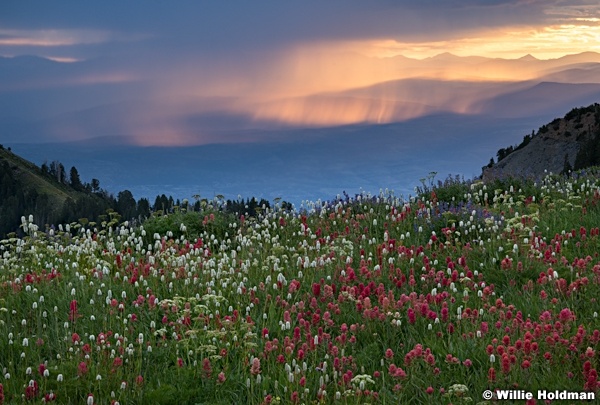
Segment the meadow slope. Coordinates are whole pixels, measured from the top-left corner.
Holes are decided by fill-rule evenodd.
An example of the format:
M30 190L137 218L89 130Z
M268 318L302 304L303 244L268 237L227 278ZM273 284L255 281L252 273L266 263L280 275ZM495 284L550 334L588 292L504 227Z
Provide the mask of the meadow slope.
M37 228L30 218L22 218L23 237L1 241L0 282L0 404L31 402L106 404L325 403L485 403L481 396L485 389L568 390L593 397L600 386L598 377L600 329L598 298L600 294L600 178L596 170L570 177L548 176L542 182L508 179L485 184L448 179L443 182L424 181L417 197L404 201L392 194L347 196L332 202L315 202L304 211L264 210L257 218L222 213L222 201L216 199L205 204L201 213L181 210L169 215L153 217L137 228L128 223L70 224L48 232Z

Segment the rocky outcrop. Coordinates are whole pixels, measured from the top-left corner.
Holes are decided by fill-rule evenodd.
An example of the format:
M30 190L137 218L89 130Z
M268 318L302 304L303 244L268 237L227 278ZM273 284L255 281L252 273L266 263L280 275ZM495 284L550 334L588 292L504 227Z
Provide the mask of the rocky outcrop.
M541 127L531 138L528 142L511 148L512 152L491 167L483 167L482 179L488 181L495 178L509 176L541 177L547 172L560 173L567 167L576 168L576 163L581 162L578 158L583 148L587 148L596 135L600 132L600 105L596 104L591 106L573 109L564 118L556 119L550 123Z

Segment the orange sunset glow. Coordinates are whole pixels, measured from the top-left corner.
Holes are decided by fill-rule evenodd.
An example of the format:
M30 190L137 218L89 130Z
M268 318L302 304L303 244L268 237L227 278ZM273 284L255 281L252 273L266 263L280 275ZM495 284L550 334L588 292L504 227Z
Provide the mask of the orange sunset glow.
M287 195L319 198L364 186L371 191L398 184L403 194L415 189L407 183L432 171L476 176L500 148L518 144L528 135L575 108L600 102L600 5L597 0L518 0L384 1L342 0L195 2L104 1L91 3L62 1L0 1L0 144L22 152L37 163L59 159L79 167L97 168L81 175L100 179L115 190L130 189L147 196L167 184L184 195L219 193Z
M142 13L128 25L120 16L111 23L89 16L89 26L64 24L58 11L48 10L48 21L35 25L20 23L18 11L0 30L0 54L10 58L20 55L38 55L65 67L64 73L52 66L42 75L30 75L31 69L6 82L6 90L15 91L67 88L81 92L80 105L97 106L97 111L112 112L111 120L95 119L104 130L124 136L136 144L157 146L230 142L220 137L226 131L232 139L255 140L243 131L277 126L322 127L357 124L388 124L440 113L471 115L487 113L494 100L544 82L580 84L600 82L600 74L595 65L600 59L600 7L590 1L575 5L550 2L511 0L489 2L464 0L452 5L421 6L406 2L394 6L374 3L369 7L357 3L340 9L337 4L324 5L320 14L310 14L311 8L281 7L282 18L262 17L241 5L240 14L232 15L215 5L184 17L178 11L164 7L148 10L149 15L177 15L180 20L165 20L160 24L148 24L152 19ZM77 108L78 101L66 110L47 127L54 136L64 139L84 139L97 136L99 126L92 127L83 120L70 121L70 111ZM228 16L231 25L224 29L211 16ZM93 93L82 90L107 86L99 99L93 101ZM43 107L45 112L60 111L59 104ZM114 101L128 107L109 107ZM325 18L330 12L337 19Z
M185 98L189 103L200 102L207 97L235 98L234 102L223 107L229 111L246 115L257 121L270 121L282 124L310 126L329 126L362 123L380 124L406 120L441 111L465 114L478 113L481 100L525 87L535 81L541 81L572 62L579 64L600 62L600 55L591 53L565 58L572 53L565 44L561 52L557 47L550 50L552 37L563 45L566 36L565 30L554 27L530 33L521 43L522 47L506 48L518 38L523 38L524 32L509 31L503 38L489 32L475 39L463 38L446 43L401 44L388 40L365 42L311 43L288 50L265 61L268 70L252 69L248 72L238 71L230 66L208 75L209 80L194 74L193 70L173 75L180 80L170 83L165 93L178 102ZM419 84L418 80L438 80L446 85L427 88ZM498 55L498 49L504 49L499 59L483 55ZM569 37L574 44L577 31ZM403 50L403 54L393 54L394 49ZM534 48L540 50L532 55L530 51ZM421 59L408 58L407 54Z

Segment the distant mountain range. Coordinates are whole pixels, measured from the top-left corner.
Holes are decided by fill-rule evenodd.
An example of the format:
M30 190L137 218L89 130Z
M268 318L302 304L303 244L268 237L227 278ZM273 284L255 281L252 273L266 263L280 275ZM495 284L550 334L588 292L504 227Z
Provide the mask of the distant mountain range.
M0 143L12 147L14 152L37 164L58 160L77 167L83 179L101 178L103 187L113 193L127 189L137 197L151 198L163 193L182 199L198 194L208 198L221 193L227 198L254 197L272 200L278 196L299 206L302 201L333 198L344 191L353 194L365 190L375 194L388 187L407 197L429 172L475 177L481 173L481 162L501 147L521 142L522 137L576 106L586 106L600 101L600 53L588 52L550 60L539 60L530 56L512 60L442 54L419 61L401 56L380 59L354 55L348 56L348 76L358 75L353 86L293 96L272 96L249 101L239 97L203 97L202 87L189 83L198 98L179 100L165 88L154 88L147 77L116 68L119 62L109 58L69 63L61 63L37 57L0 58ZM325 71L321 80L336 79L334 73ZM363 70L374 73L363 77L357 74ZM575 164L574 150L568 156Z
M197 95L192 103L188 100L178 101L168 94L163 94L146 78L116 67L118 61L108 58L69 63L63 63L32 56L8 58L0 57L0 133L3 142L47 142L84 140L100 137L121 138L120 143L139 145L190 145L239 142L239 131L266 131L285 128L327 128L351 124L389 124L435 114L449 113L513 118L558 115L575 105L587 105L600 100L600 53L586 52L556 59L540 60L529 55L518 59L498 59L479 57L461 57L446 53L420 60L399 56L391 58L370 58L353 54L348 61L349 80L360 75L356 71L363 69L369 73L362 79L355 79L355 87L291 97L265 97L255 100L245 100L241 97L218 97ZM333 72L314 72L325 81Z

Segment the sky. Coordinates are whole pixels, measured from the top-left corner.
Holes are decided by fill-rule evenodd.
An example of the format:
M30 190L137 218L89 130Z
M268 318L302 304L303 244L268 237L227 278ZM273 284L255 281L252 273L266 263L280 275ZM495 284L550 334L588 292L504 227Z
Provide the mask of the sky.
M296 129L338 128L349 125L380 125L398 123L438 113L466 115L487 114L517 118L554 114L565 105L547 105L548 92L538 108L501 104L498 100L523 93L541 82L600 83L600 55L591 53L600 51L600 6L596 0L410 0L198 1L18 1L0 1L0 108L0 140L26 142L68 142L108 137L136 146L174 146L251 143L281 141ZM594 96L577 86L561 92L566 104L586 101ZM581 53L585 56L568 59L563 57ZM22 56L35 56L49 59L45 61Z
M280 125L307 126L340 125L367 122L391 122L421 115L430 110L414 104L408 113L405 107L379 94L367 102L354 99L343 103L323 99L323 94L331 94L417 75L399 58L427 59L443 53L465 56L515 59L529 54L539 59L550 59L581 52L600 51L600 6L593 0L563 1L554 0L346 1L309 1L216 2L198 1L163 2L159 1L108 1L89 3L74 1L5 1L0 4L0 56L36 55L66 64L80 62L82 72L61 78L45 77L23 80L22 89L99 85L119 87L108 100L98 98L95 106L89 95L78 105L32 112L43 117L75 110L79 106L91 107L113 103L146 103L141 112L130 111L127 119L119 118L118 132L144 145L172 145L219 142L225 129L253 129ZM463 67L439 61L425 70L429 77L472 80L474 75ZM513 80L522 71L514 69L498 73L492 70L476 75L477 80ZM61 127L64 140L92 137L98 134L72 133ZM460 112L468 111L470 106L461 106Z
M446 52L461 56L475 55L496 58L517 58L530 54L537 58L546 59L587 51L600 51L600 7L596 1L517 0L385 1L309 1L214 2L196 1L167 2L149 1L83 3L78 1L37 2L5 1L0 5L0 56L36 55L62 62L87 61L101 65L93 74L74 78L72 83L81 85L144 82L142 98L159 99L163 105L180 112L186 107L198 111L227 109L249 118L297 122L296 113L272 112L272 102L327 92L335 92L404 77L389 60L398 55L420 59Z
M594 0L519 0L379 1L333 0L326 2L312 0L304 1L218 2L196 1L165 2L155 1L131 1L126 3L111 0L93 4L70 1L9 1L0 5L1 49L2 55L37 54L65 61L110 56L148 62L148 58L159 59L163 68L168 63L179 64L187 60L217 59L223 61L282 55L298 47L325 46L356 51L367 55L384 56L402 55L419 58L431 56L441 52L450 52L463 56L468 55L518 57L528 53L540 58L556 57L580 51L598 50L600 7Z

